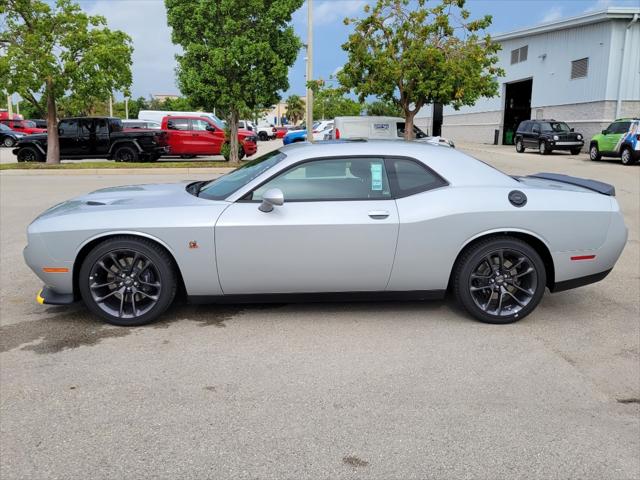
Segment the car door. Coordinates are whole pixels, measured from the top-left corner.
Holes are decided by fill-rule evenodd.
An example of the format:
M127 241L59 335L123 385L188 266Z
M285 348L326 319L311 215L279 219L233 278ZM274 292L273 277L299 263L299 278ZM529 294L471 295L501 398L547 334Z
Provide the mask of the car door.
M169 142L171 154L177 155L190 154L194 154L189 150L193 148L193 143L190 128L191 128L189 118L172 117L167 120L167 127L169 135Z
M392 197L383 160L379 158L346 158L314 159L290 167L227 208L219 218L215 227L216 255L220 284L225 294L385 291L393 263L399 226L396 204ZM284 204L266 213L258 209L262 196L268 189L279 188L284 193Z
M630 121L615 122L608 127L607 132L604 136L603 147L600 151L612 154L619 154L621 143L620 141L623 136L629 129L630 125Z
M539 122L532 122L527 129L528 130L524 136L524 141L525 147L532 148L538 148L538 140L541 130L541 126Z
M59 137L60 155L64 157L69 156L78 156L83 154L83 150L78 140L78 119L62 119L58 125Z
M192 146L192 154L210 154L211 149L210 146L210 133L207 129L209 124L203 119L191 119L191 125L190 129Z

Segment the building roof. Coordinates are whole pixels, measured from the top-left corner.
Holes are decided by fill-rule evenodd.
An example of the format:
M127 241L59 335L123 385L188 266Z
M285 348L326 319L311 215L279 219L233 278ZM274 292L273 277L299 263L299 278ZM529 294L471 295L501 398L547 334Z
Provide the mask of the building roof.
M560 20L544 23L536 26L509 32L493 36L493 40L498 42L522 37L535 35L544 33L602 22L617 19L625 19L632 20L636 14L640 16L640 7L610 7L605 10L591 12L577 16L567 18Z

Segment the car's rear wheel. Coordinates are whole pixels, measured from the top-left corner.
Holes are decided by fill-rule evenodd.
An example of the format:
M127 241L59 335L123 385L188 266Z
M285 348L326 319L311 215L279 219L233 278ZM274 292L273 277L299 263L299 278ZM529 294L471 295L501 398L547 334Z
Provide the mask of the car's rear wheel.
M598 148L597 144L593 144L590 148L589 153L590 159L593 161L598 161L601 159L601 155Z
M265 132L259 132L258 136L261 141L268 141L269 139L269 137L267 133Z
M572 155L576 155L580 154L581 150L582 149L578 147L576 148L572 148L570 151Z
M11 137L7 136L8 137L5 137L2 144L3 144L3 146L8 148L13 147L16 143L15 139Z
M636 163L636 160L633 159L631 148L627 146L628 147L624 147L621 153L621 160L624 165L632 165Z
M109 323L120 326L135 326L149 323L157 319L170 305L175 297L177 281L176 269L170 256L154 242L140 238L121 236L103 241L91 251L82 264L79 275L79 289L83 300L89 309Z
M548 146L546 141L540 141L539 144L539 153L542 155L547 155L551 151Z
M18 162L40 162L44 161L44 155L35 148L33 147L23 147L18 150L17 158Z
M534 310L543 296L546 283L546 272L541 256L529 245L515 237L494 237L479 241L463 252L455 266L453 284L455 295L460 304L475 318L485 323L500 324L512 323L523 318Z
M139 153L133 146L129 145L118 146L113 155L114 160L117 162L137 162L139 159Z
M516 141L516 150L518 153L522 153L526 150L525 149L523 142L521 138L518 138Z

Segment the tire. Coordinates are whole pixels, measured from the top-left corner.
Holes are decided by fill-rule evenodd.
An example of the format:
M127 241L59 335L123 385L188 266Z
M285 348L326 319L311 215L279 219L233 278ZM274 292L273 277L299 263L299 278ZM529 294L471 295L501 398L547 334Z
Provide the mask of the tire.
M519 153L523 153L525 150L525 148L521 138L517 138L515 146L516 146L516 151Z
M3 146L9 148L13 147L17 142L16 141L14 138L8 136L6 137L5 137L2 143Z
M147 239L128 236L117 236L104 241L91 250L82 263L78 279L81 297L90 311L111 324L119 326L136 326L151 323L160 317L172 303L175 297L177 286L177 275L173 260L167 252L155 243Z
M495 324L508 324L522 319L534 310L543 296L546 284L546 273L544 264L539 254L527 243L514 237L490 237L475 243L463 251L454 267L453 286L456 299L467 312L481 322Z
M621 155L621 160L623 165L627 165L627 166L635 164L638 161L633 158L633 157L631 148L629 146L625 146L622 150Z
M150 154L149 156L148 154L147 160L150 162L155 162L159 159L161 155L157 154Z
M601 160L602 157L599 151L598 145L594 143L590 146L589 155L591 160L593 161L597 161Z
M570 152L572 155L576 155L580 154L581 150L581 148L572 148L570 151Z
M542 155L546 155L550 153L551 151L548 147L546 141L540 141L539 144L539 153Z
M241 160L245 157L245 153L244 149L242 145L240 145L239 148L238 155L238 159Z
M139 153L136 148L131 145L125 144L127 145L118 146L114 152L113 159L117 162L139 162Z
M17 157L18 162L43 162L45 159L41 152L34 147L27 146L19 149Z
M265 132L259 132L258 136L260 141L268 141L269 139L269 137L267 133Z

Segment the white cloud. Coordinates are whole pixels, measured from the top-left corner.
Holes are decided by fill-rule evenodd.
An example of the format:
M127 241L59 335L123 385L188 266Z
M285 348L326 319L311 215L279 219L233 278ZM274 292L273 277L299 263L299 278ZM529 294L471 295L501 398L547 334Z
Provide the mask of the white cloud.
M596 0L596 1L585 9L584 12L591 12L604 10L613 5L613 0Z
M563 16L562 7L557 5L552 7L551 7L543 18L542 21L543 23L552 22L561 19Z
M179 52L179 47L172 44L170 36L170 29L167 24L166 13L164 2L152 2L141 0L131 0L124 2L113 2L109 0L98 0L86 10L91 14L98 14L106 17L109 28L121 30L128 34L132 39L134 48L132 69L133 77L132 93L134 97L142 96L146 97L153 93L178 93L178 89L175 83L175 54Z

